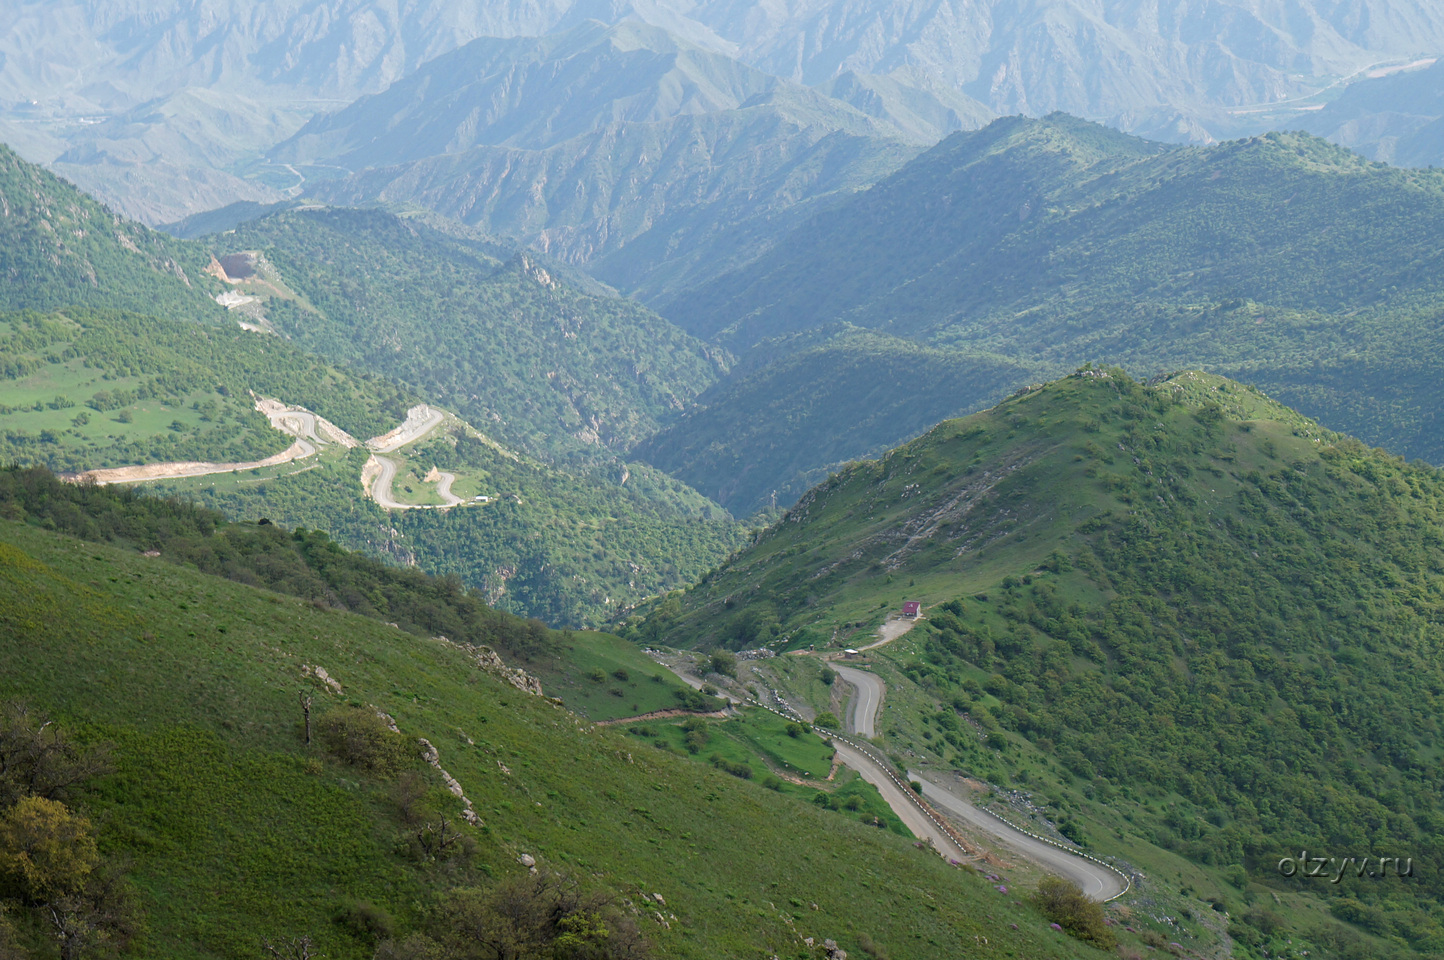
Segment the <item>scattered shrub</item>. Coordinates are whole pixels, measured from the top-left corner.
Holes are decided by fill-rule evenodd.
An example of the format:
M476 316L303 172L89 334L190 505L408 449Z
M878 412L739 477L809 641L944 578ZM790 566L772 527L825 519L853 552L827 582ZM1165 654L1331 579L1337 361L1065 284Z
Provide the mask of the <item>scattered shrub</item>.
M1050 875L1043 878L1032 898L1034 903L1047 918L1078 939L1089 941L1104 949L1112 949L1116 944L1116 937L1106 923L1102 905L1086 897L1078 886L1062 878Z
M391 730L383 719L370 710L353 707L347 707L327 713L318 723L318 736L328 752L343 763L365 769L381 776L393 776L406 762L410 752L408 742L404 736Z
M729 652L722 650L712 652L709 663L709 668L711 672L736 678L737 661L735 656Z
M348 932L359 939L368 940L380 940L393 936L395 924L391 915L385 908L377 906L367 901L347 901L338 906L333 918L336 923Z

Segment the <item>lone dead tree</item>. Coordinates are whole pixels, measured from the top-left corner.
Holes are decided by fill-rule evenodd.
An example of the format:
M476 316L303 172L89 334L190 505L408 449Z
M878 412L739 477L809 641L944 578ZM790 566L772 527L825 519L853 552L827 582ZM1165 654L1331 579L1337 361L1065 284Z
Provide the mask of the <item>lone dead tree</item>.
M313 942L308 934L295 938L287 938L277 941L273 941L268 938L263 939L262 945L267 956L281 960L319 960L324 954L312 952L314 948Z
M299 702L303 713L305 745L310 745L312 741L312 734L311 711L313 700L311 695L305 691L301 691L298 695Z
M425 858L429 860L436 858L461 839L463 835L454 829L449 830L450 824L444 815L439 817L439 824L427 823L417 831L416 837Z

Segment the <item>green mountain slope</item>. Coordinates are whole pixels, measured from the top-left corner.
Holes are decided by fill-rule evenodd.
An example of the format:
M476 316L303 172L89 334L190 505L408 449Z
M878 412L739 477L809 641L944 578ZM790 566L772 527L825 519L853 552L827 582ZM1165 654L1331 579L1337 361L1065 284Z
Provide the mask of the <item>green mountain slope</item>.
M87 195L42 168L21 159L8 147L0 145L0 279L0 309L49 309L73 305L132 310L172 317L217 318L223 311L209 296L220 288L203 272L207 262L203 251L119 217Z
M299 298L270 298L264 310L279 332L320 355L396 379L510 442L544 454L623 448L655 430L725 370L726 355L699 342L633 301L578 293L524 256L499 264L489 249L386 212L334 210L283 211L209 240L218 254L259 249Z
M1307 136L1277 134L1205 148L1168 149L1059 115L1039 121L1006 118L978 133L954 135L887 180L797 229L769 257L660 306L695 333L739 349L768 337L843 321L930 344L986 351L1062 370L1099 357L1148 370L1198 364L1257 384L1329 424L1428 459L1444 458L1444 442L1426 411L1407 409L1410 393L1433 390L1439 376L1423 358L1436 355L1439 278L1428 266L1444 212L1444 177L1432 171L1387 169Z
M837 939L848 951L923 958L977 936L1039 958L1102 956L1050 929L1040 915L902 838L588 724L552 703L517 689L464 646L205 574L125 546L88 543L6 518L0 521L0 639L6 651L0 699L25 698L32 717L53 719L61 736L82 744L108 744L108 769L63 796L99 839L103 863L125 870L132 954L183 958L256 956L267 938L281 946L308 936L313 957L371 958L379 944L437 928L458 888L490 889L527 874L521 860L564 873L613 900L587 927L603 921L618 938L630 921L654 944L652 956L699 957L796 954L804 937ZM325 542L277 533L249 537L257 563L295 563L298 543L325 567ZM4 934L41 957L52 955L43 914L17 907ZM27 493L7 484L6 514L27 516ZM468 825L441 769L462 789L479 822ZM306 744L298 693L309 694L316 739ZM98 521L115 495L92 490L83 497ZM392 586L447 595L447 586L413 579ZM430 746L440 770L425 763L420 737ZM453 842L438 849L442 816ZM530 629L502 617L501 633ZM0 811L10 831L10 797ZM115 917L115 898L98 902Z
M318 360L282 339L251 334L232 325L161 319L117 311L79 308L56 313L21 312L0 315L0 406L5 422L0 434L0 462L41 465L60 472L174 461L235 462L257 460L284 450L292 441L256 410L253 394L292 402L303 396L307 406L349 432L366 438L383 433L404 417L413 397L382 378L351 373Z
M180 461L246 464L279 452L293 443L254 408L256 395L307 408L363 441L394 429L418 400L442 398L515 446L575 461L567 468L504 453L476 431L435 435L397 487L415 486L434 468L456 469L468 497L485 496L463 510L393 516L364 497L361 479L367 453L334 444L304 462L213 474L170 486L244 519L264 517L331 531L349 547L456 575L514 611L569 624L601 623L616 609L692 581L737 546L737 525L716 505L651 467L623 463L615 453L653 431L714 379L725 358L629 300L575 292L529 259L500 263L497 245L458 229L449 234L378 211L286 211L213 241L182 242L135 228L137 237L211 270L188 287L183 277L138 264L117 239L65 268L95 273L76 288L78 301L134 303L164 319L97 308L0 316L0 452L8 461L70 471ZM67 301L23 238L52 235L53 210L100 211L91 199L34 168L22 167L22 181L48 185L42 206L14 206L6 227L15 271L5 293L17 304ZM213 249L235 274L234 283L214 279ZM229 319L208 293L222 288L236 305Z
M873 455L926 430L942 419L968 412L997 399L1030 373L1025 365L995 356L935 348L873 332L850 329L839 332L827 330L767 342L753 351L719 383L702 394L680 418L634 448L633 454L706 492L739 517L763 508L790 504L831 471L858 457Z
M640 635L738 647L764 642L856 646L905 599L922 600L928 620L881 651L874 666L890 683L883 732L888 747L939 769L1026 789L1097 851L1123 855L1163 880L1198 868L1214 877L1239 942L1274 950L1280 927L1335 956L1379 956L1390 948L1358 940L1358 931L1401 939L1426 956L1444 944L1439 878L1421 873L1412 883L1349 878L1337 886L1284 881L1277 862L1304 849L1332 856L1410 856L1434 862L1444 802L1434 770L1440 744L1434 718L1441 677L1439 617L1444 601L1444 477L1328 431L1244 386L1206 374L1184 373L1146 386L1115 370L1082 372L963 420L951 421L874 461L855 464L811 491L755 543L687 593L666 601L640 629ZM1316 908L1265 908L1270 894L1312 891L1353 933L1318 924Z

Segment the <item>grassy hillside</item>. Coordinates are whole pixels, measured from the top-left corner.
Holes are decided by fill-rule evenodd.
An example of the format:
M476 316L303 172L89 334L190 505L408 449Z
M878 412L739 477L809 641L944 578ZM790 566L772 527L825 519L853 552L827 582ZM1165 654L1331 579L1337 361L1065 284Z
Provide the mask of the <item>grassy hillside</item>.
M280 339L248 333L234 326L161 319L113 310L74 308L55 313L22 312L0 315L0 408L6 425L0 432L0 462L39 464L61 472L157 462L195 460L230 462L260 459L284 449L292 442L255 409L251 393L303 404L361 438L382 434L403 417L413 398L382 378L353 374L324 363Z
M653 943L651 955L673 957L812 955L801 938L835 938L853 955L929 958L961 941L985 938L1035 958L1093 955L977 876L948 866L902 837L590 725L543 698L527 695L478 664L468 649L314 603L207 575L124 546L89 543L16 520L0 520L0 643L5 647L0 699L20 698L72 743L106 745L107 769L63 796L69 809L86 817L105 867L122 869L131 954L183 958L256 956L265 937L283 947L309 936L313 954L357 959L424 932L440 937L461 906L525 876L524 856L612 899L590 920L619 934L630 921ZM15 906L9 940L39 957L55 956L41 911ZM424 761L416 738L426 738L474 807L479 823L465 824L460 801ZM296 556L280 533L257 542L257 560ZM310 694L316 739L305 744L298 693ZM437 849L441 816L457 840ZM387 713L400 732L388 733L375 711ZM356 732L349 741L325 733L337 729ZM101 905L119 915L113 895Z
M778 335L845 322L940 347L984 351L1063 373L1086 361L1116 362L1149 373L1195 365L1255 384L1333 427L1432 461L1444 460L1444 444L1431 411L1437 387L1439 276L1429 266L1444 219L1444 173L1386 168L1304 134L1274 134L1200 148L1168 148L1056 114L1041 120L1005 118L980 131L951 136L887 179L793 230L771 253L717 281L659 302L658 308L698 335L739 350Z
M882 731L889 748L994 784L1028 790L1052 818L1097 850L1124 855L1161 882L1178 882L1231 911L1230 931L1249 951L1278 949L1280 929L1333 956L1384 956L1390 937L1427 956L1444 946L1444 913L1438 876L1423 870L1411 881L1346 877L1337 885L1280 878L1278 860L1305 849L1336 857L1414 856L1419 864L1435 862L1444 798L1434 771L1440 746L1433 705L1443 685L1438 624L1444 597L1444 476L1363 447L1236 383L1193 372L1142 385L1116 369L1081 373L938 428L877 460L855 464L815 488L750 547L692 590L661 603L637 634L705 645L856 645L907 598L923 600L927 621L881 653L875 667L890 684Z
M633 301L579 293L524 256L503 265L490 255L495 250L383 212L332 209L280 212L206 241L220 254L260 249L295 296L268 297L264 312L277 329L304 347L335 361L378 372L406 384L507 441L544 454L627 447L671 417L725 370L726 353L707 347Z

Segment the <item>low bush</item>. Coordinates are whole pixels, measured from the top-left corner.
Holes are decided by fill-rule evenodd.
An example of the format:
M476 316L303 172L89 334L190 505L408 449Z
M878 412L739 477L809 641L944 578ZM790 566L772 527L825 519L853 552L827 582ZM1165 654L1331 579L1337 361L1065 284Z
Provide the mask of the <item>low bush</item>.
M1116 937L1106 923L1102 905L1088 898L1077 885L1057 876L1046 876L1040 882L1032 898L1035 904L1045 916L1076 938L1091 942L1103 949L1112 949L1116 944Z
M406 764L410 754L410 745L404 736L390 729L386 722L372 711L363 708L347 707L327 713L318 723L319 738L329 753L343 763L362 768L383 777L393 776Z

